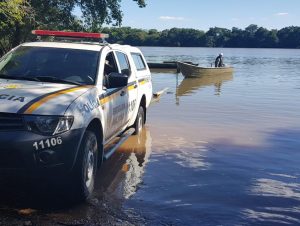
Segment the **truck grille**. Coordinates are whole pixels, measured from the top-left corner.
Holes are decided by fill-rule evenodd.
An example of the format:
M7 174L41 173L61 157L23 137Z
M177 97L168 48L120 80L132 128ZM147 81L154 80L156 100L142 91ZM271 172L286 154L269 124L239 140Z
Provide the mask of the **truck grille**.
M8 113L0 113L0 131L9 131L20 130L24 130L25 126L24 125L23 119L22 119L21 115Z

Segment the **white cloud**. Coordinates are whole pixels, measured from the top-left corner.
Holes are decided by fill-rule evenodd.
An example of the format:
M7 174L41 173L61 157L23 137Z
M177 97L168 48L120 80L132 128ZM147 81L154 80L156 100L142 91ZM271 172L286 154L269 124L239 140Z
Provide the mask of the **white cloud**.
M174 20L181 21L186 19L182 17L167 16L160 16L159 19L162 20Z
M277 13L274 15L279 16L286 16L290 13L284 12L279 12L281 13Z

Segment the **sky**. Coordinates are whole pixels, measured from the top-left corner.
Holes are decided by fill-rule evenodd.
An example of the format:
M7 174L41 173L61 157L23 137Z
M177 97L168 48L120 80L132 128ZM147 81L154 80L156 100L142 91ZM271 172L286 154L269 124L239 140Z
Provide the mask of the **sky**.
M192 28L206 31L211 27L219 27L231 29L233 27L237 27L243 29L249 25L254 24L270 29L280 29L289 26L300 26L300 0L213 0L146 0L147 6L144 8L139 8L137 4L132 0L122 0L121 6L124 16L122 26L129 26L133 28L150 29L155 29L160 30L169 29L173 27L182 28Z

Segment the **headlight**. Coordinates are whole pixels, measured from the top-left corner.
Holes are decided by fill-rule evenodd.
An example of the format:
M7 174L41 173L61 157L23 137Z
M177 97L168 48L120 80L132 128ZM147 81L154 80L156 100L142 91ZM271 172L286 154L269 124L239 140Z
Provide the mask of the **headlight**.
M37 116L31 115L33 116L25 116L24 119L28 130L39 134L46 135L54 135L62 133L67 131L71 128L73 121L74 118L71 116Z

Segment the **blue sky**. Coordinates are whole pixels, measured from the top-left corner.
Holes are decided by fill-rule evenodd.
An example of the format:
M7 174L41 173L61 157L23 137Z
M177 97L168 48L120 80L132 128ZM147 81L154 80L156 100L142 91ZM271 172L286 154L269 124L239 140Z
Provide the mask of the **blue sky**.
M274 28L279 29L288 26L300 26L300 0L213 0L146 0L147 4L146 8L139 8L133 0L122 0L122 10L124 14L123 22L122 26L129 26L135 28L149 29L154 28L159 30L168 29L173 27L184 28L193 28L206 31L211 27L216 27L230 28L235 27L244 28L251 24L255 24L270 29Z

